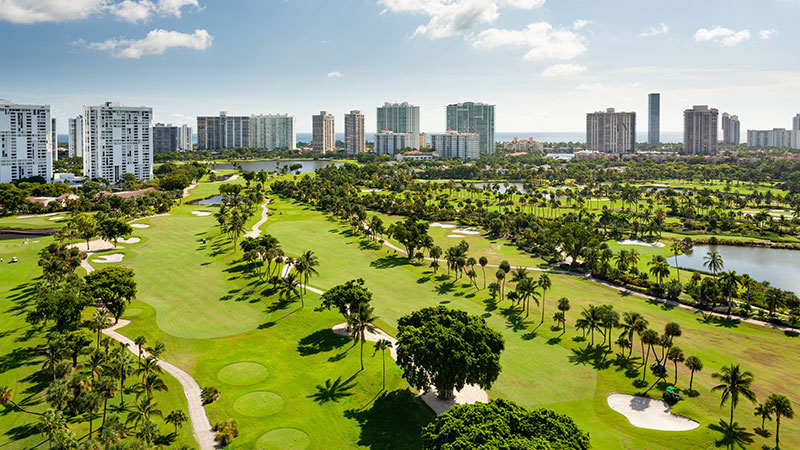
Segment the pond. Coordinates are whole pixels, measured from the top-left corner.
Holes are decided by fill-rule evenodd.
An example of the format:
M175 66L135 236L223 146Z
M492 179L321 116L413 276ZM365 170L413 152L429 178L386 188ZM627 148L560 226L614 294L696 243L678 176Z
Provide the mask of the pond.
M287 171L290 166L294 164L301 164L302 167L292 173L312 173L321 168L328 167L332 165L340 166L345 163L340 161L320 160L259 160L257 161L244 161L237 163L246 171L252 171L257 172L263 170L266 172L274 172L279 171L285 167ZM234 169L233 165L229 164L218 164L213 168L220 169Z
M33 234L14 232L16 233L11 233L6 231L0 230L0 241L9 240L22 240L26 239L31 240L38 240L44 238L48 236L48 234Z
M768 281L772 286L800 294L800 251L794 250L759 247L746 247L723 245L699 245L694 247L692 251L678 257L679 267L708 271L703 265L705 257L709 251L716 250L721 254L724 264L724 270L734 270L739 274L748 274L753 278L759 281ZM670 264L674 266L675 258L671 256L668 260Z
M220 195L215 195L204 199L196 200L189 203L195 205L221 205L224 198Z

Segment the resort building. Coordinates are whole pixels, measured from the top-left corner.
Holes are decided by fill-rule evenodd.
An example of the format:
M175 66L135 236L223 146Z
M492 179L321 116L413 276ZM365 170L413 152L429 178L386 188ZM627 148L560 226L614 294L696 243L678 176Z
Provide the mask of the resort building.
M23 105L0 99L0 183L10 183L31 177L41 176L46 182L50 182L52 178L53 158L53 149L57 143L53 142L51 114L49 105Z
M738 145L740 142L740 123L737 115L729 115L727 112L722 114L721 124L723 136L722 143L730 145Z

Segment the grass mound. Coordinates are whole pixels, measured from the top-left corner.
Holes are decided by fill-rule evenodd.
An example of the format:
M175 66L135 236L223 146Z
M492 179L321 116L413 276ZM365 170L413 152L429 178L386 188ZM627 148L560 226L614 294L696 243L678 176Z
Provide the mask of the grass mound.
M219 371L217 376L219 380L225 383L236 386L244 386L254 384L266 378L268 374L267 367L255 362L241 362L228 365L224 367Z

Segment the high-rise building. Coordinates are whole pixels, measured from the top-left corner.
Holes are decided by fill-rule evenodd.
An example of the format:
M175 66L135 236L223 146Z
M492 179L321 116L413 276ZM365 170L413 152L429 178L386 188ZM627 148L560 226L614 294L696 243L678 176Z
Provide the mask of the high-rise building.
M715 155L717 151L718 113L717 109L710 108L706 105L695 105L692 109L684 110L684 146L683 151L685 154L698 155Z
M352 110L349 114L345 114L345 153L350 154L354 154L361 153L366 151L365 126L365 117L360 110Z
M479 133L480 147L480 154L494 154L495 150L495 105L490 105L485 103L463 102L464 103L451 104L447 106L446 115L446 125L448 130L453 130L459 133Z
M79 115L75 118L68 118L68 144L69 148L68 157L83 157L82 134L82 116Z
M109 102L99 106L84 106L82 129L83 127L84 175L92 179L104 178L112 183L117 183L125 173L131 173L139 180L145 181L153 178L152 160L153 155L151 125L152 117L152 107L129 107Z
M312 151L320 153L325 153L335 150L334 116L326 111L321 111L319 115L312 115Z
M295 117L287 114L267 114L265 115L252 115L250 121L250 145L259 149L268 150L279 150L296 149Z
M648 145L658 145L660 142L660 93L650 93L648 97Z
M793 119L793 125L792 129L795 131L800 131L800 114L797 114Z
M394 156L397 151L412 148L416 141L414 140L413 133L399 133L384 131L375 134L375 155L387 155Z
M614 108L609 108L604 112L587 113L586 138L586 150L619 154L635 152L636 147L636 112L616 112Z
M250 120L250 116L227 116L226 112L222 111L219 116L197 116L198 150L206 150L245 147L250 147L250 134L249 130Z
M432 148L440 158L450 158L473 159L480 157L483 140L479 132L461 133L453 130L449 130L445 133L431 134L431 140Z
M413 139L412 148L419 148L420 122L420 110L419 106L410 105L408 102L398 103L390 103L386 102L383 106L377 108L377 125L376 132L379 133L385 131L397 133L412 133Z
M56 118L52 117L51 120L51 131L52 153L52 158L53 162L58 161L58 146L57 131L57 127Z
M427 142L427 137L426 133L420 133L420 148L424 148L428 147Z
M793 118L792 135L792 148L800 149L800 114L798 114Z
M747 144L751 147L767 147L782 148L793 147L793 132L784 128L775 128L771 130L747 130Z
M180 151L193 151L193 129L184 123L180 128L179 141L179 147Z
M31 177L39 176L50 182L52 178L53 154L53 146L51 128L50 105L23 105L0 99L0 183L9 183Z
M730 115L727 113L722 113L721 124L723 135L722 144L737 145L740 143L740 123L737 115Z
M181 133L181 128L170 124L166 125L162 123L156 123L152 129L152 147L154 153L163 153L176 152L180 151Z

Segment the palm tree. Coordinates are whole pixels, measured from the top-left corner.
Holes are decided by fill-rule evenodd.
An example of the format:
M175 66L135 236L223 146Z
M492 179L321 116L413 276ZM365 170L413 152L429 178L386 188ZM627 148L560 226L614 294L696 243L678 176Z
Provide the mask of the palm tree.
M133 369L134 364L132 357L125 347L119 347L117 352L113 356L112 364L114 368L115 376L119 382L120 403L123 408L125 406L124 393L125 383L126 379Z
M93 390L99 394L103 400L103 411L102 426L105 426L108 404L108 400L112 399L116 394L117 385L115 379L108 376L104 376L95 383L93 385Z
M61 411L52 409L48 409L38 418L38 425L43 435L45 432L48 436L49 448L52 448L52 444L54 432L59 429L65 428L67 423Z
M483 280L484 290L486 287L486 283L485 268L488 263L488 259L484 256L479 257L479 263L482 269L483 275Z
M746 290L746 301L747 309L749 310L751 302L751 290L756 287L757 283L749 274L742 274L740 280L740 286Z
M165 422L174 425L174 434L177 435L178 431L182 424L188 420L188 418L184 412L180 410L174 410L169 413L165 418Z
M790 400L785 395L773 394L768 397L767 403L774 414L776 419L776 450L779 450L780 422L782 416L788 419L793 418L793 411Z
M89 325L92 330L96 331L97 337L96 339L97 343L96 342L97 349L99 349L100 343L101 332L110 325L111 321L110 315L106 309L102 308L97 311L91 320Z
M158 360L166 351L166 345L159 341L156 341L154 345L146 349L149 354L150 355Z
M132 424L135 426L139 426L144 422L149 420L151 416L156 416L163 417L163 412L157 407L157 403L151 398L145 398L134 403L134 407L128 414L126 420L126 424Z
M100 408L101 403L101 399L100 394L94 391L88 391L81 394L81 401L83 409L88 413L89 425L89 432L88 437L90 441L92 439L93 429L93 421L95 414Z
M547 273L542 273L538 279L538 285L542 290L542 297L541 306L542 314L540 323L544 323L545 309L545 297L546 291L552 287L552 283L550 278Z
M677 276L678 281L680 281L680 268L678 264L678 256L682 254L684 247L681 241L675 240L670 245L670 250L673 252L675 260L675 265Z
M690 382L688 390L692 392L693 377L694 373L702 371L703 367L702 361L696 356L690 356L686 358L684 365L685 364L690 370Z
M670 267L664 257L659 255L654 255L651 260L648 264L650 267L649 271L651 275L657 277L659 286L660 288L663 287L663 278L669 276L670 272Z
M505 260L503 260L499 265L499 269L503 271L505 275L506 275L508 275L511 270L511 266L509 262ZM504 290L506 278L506 276L505 276L502 278L503 288L503 294L500 296L504 295Z
M729 424L733 427L733 420L734 410L738 405L740 395L754 403L756 399L755 393L750 388L753 382L753 374L747 371L742 371L738 364L732 364L729 366L723 366L720 373L713 373L711 377L720 380L720 384L712 388L712 391L721 391L722 393L720 406L724 405L729 399L731 404L730 419Z
M590 330L591 336L591 345L594 346L594 330L602 330L602 324L601 326L602 318L602 312L601 308L594 305L590 305L582 310L581 314L581 318L586 329Z
M304 282L303 293L305 293L307 289L306 288L312 275L318 275L318 272L316 268L319 264L318 258L314 255L313 251L305 251L298 259L295 268L302 274Z
M160 376L155 373L150 373L145 376L142 381L134 386L134 392L136 392L137 396L144 393L149 398L153 398L153 391L162 391L160 392L168 391L168 387Z
M58 362L62 360L63 354L61 347L55 342L51 340L48 342L43 351L42 354L45 358L45 363L44 361L43 367L49 370L53 377L53 381L57 380L56 379L56 375Z
M289 300L295 297L301 297L301 308L304 304L301 294L300 282L298 278L297 272L292 271L280 280L280 297Z
M391 349L393 345L392 342L386 339L379 339L374 346L374 350L373 357L378 351L382 351L382 358L383 376L382 389L385 390L385 350Z
M713 275L716 277L718 272L724 269L724 262L720 253L716 249L708 252L704 259L703 266L707 268L712 271Z
M140 335L134 339L134 344L137 346L138 350L138 357L140 363L143 352L143 347L147 342L146 338L144 336Z
M504 297L504 289L506 272L501 269L498 269L495 274L497 281L497 283L500 288L500 301L502 301Z
M768 402L766 403L758 404L754 411L754 416L762 418L762 424L760 429L763 431L765 430L765 420L772 420L772 410L771 406Z
M622 329L620 336L624 336L627 335L628 342L631 344L630 351L632 353L633 339L634 334L637 334L646 329L647 323L641 314L634 312L625 312L622 316L622 320L620 324ZM638 322L643 320L645 322Z
M677 386L677 364L684 361L684 354L682 350L678 347L671 347L667 353L667 360L673 361L674 365L675 373L675 380L673 384Z
M566 312L571 308L570 304L569 299L563 297L558 300L557 307L559 311L562 315L561 321L563 325L562 334L566 333Z
M659 342L659 337L658 333L654 330L650 329L644 329L640 336L640 340L643 346L647 346L647 351L645 355L645 359L643 365L643 380L647 379L646 378L647 368L647 364L651 350L653 351L655 358L655 350L653 350L653 346Z
M737 275L736 271L730 270L732 271L722 272L720 279L722 285L727 291L728 306L727 315L730 316L733 302L732 301L733 294L735 293L736 289L741 283L741 277Z
M40 415L40 413L29 411L22 407L18 404L12 400L13 390L9 386L0 385L0 406L4 407L10 404L25 413L36 415Z
M355 314L351 314L348 319L354 341L360 341L360 354L361 370L364 371L363 356L363 346L366 339L366 332L375 332L376 328L374 322L378 317L373 315L373 308L363 303L358 306L358 310Z

